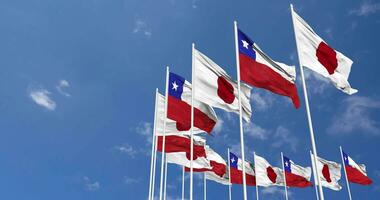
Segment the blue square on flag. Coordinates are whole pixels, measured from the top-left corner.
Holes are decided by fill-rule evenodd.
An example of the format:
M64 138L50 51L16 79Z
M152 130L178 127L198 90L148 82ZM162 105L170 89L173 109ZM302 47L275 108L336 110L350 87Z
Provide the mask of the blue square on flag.
M284 156L283 155L284 164L284 168L286 172L290 172L291 174L291 164L290 159Z
M234 154L230 152L230 162L229 160L230 164L230 167L236 168L237 170L238 166L238 157Z
M239 53L241 53L249 57L254 60L256 60L256 53L253 48L253 46L254 42L245 34L240 30L238 28L238 39Z
M344 163L347 167L349 164L348 155L342 150L344 162Z
M168 91L169 95L174 97L180 100L181 100L181 96L183 92L183 86L185 82L185 79L182 77L176 74L170 72L169 75Z

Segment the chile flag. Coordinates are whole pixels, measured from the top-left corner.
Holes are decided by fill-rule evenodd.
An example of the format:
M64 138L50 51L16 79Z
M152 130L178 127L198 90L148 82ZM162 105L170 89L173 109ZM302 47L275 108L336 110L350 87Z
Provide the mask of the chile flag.
M310 181L311 175L311 168L309 167L302 167L296 164L288 158L284 156L283 155L284 165L285 175L286 181L286 185L289 187L307 187L313 185Z
M238 41L240 68L240 72L241 80L255 87L266 89L272 92L280 95L287 96L291 99L295 107L299 109L300 101L298 96L297 89L295 82L296 72L294 67L290 66L274 61L268 56L245 34L240 30L238 30Z
M363 185L368 185L372 184L372 180L367 176L366 172L366 168L364 164L359 165L344 152L342 150L343 155L344 163L347 176L349 182L355 183Z
M169 72L168 94L168 111L167 116L168 118L177 122L177 129L181 131L190 130L191 126L191 94L192 96L191 88L191 84L182 77L174 73ZM203 103L194 100L194 126L210 134L212 130L216 123L217 119L215 112L211 107Z

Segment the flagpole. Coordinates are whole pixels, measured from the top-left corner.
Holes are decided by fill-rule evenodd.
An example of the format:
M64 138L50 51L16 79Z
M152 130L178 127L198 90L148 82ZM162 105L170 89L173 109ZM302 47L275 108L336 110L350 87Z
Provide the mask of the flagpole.
M166 75L165 94L165 109L164 113L163 132L163 139L162 146L161 161L161 165L160 184L160 191L159 200L162 200L163 186L164 170L165 154L165 150L166 126L167 111L168 99L168 94L169 70L169 66L167 66L166 71Z
M168 166L167 159L165 159L165 170L164 185L164 195L163 199L166 200L167 195L166 194L167 189L166 191L167 188L167 168Z
M230 162L230 150L228 147L228 165L229 179L229 200L232 200L232 192L231 177Z
M154 149L153 170L152 185L152 189L151 200L155 199L154 198L155 190L155 183L156 171L157 155L157 136L156 134L154 138L154 142L155 146ZM156 133L156 127L154 129L155 131L155 135Z
M238 22L234 21L234 25L235 43L235 50L236 64L237 72L238 92L239 112L240 137L241 149L242 158L243 162L242 176L243 182L243 190L244 200L247 200L247 192L245 170L245 164L244 166L245 159L244 140L243 126L242 111L241 94L240 87L241 89L240 76L240 65L238 49L238 38L237 27L237 23Z
M154 117L154 121L152 135L152 142L151 159L150 176L149 191L149 195L148 199L152 200L152 192L154 187L153 180L153 175L154 177L153 171L153 167L155 160L154 156L155 150L155 141L156 133L155 135L156 130L156 126L157 110L157 103L158 97L157 99L158 93L158 88L156 88L155 95L155 106Z
M206 172L202 173L204 174L204 200L207 200L207 186L206 183L207 185L206 176Z
M352 200L352 198L350 188L348 179L346 170L345 166L345 162L344 161L342 148L340 145L340 150L342 162L344 170L345 177L348 191L349 197L350 200Z
M193 139L194 121L194 97L195 93L194 82L195 73L194 62L194 55L195 45L196 44L192 43L192 86L191 105L191 140L190 149L191 153L190 158L190 200L193 200L193 155Z
M204 200L208 199L207 198L207 183L206 176L206 172L203 172L204 178L203 176L204 180L203 178L204 192ZM204 143L204 147L206 148L206 140Z
M291 7L293 26L294 30L295 38L297 49L299 64L300 69L304 96L306 108L307 115L309 128L311 143L312 144L313 158L316 164L317 160L317 152L314 135L312 122L310 110L309 105L308 96L307 92L305 79L304 77L303 66L300 57L299 48L296 35L294 20L293 13L294 12L292 3L291 5L290 3L290 9ZM321 185L320 182L320 178L318 170L316 170L317 180L319 191L319 195L321 199L322 200L324 200L323 190Z
M283 169L284 183L285 194L286 200L288 200L288 194L287 189L286 176L284 164L284 161L283 152L281 152L282 167Z
M255 174L256 189L256 200L259 200L259 192L258 189L259 191L257 180L256 168L256 164L255 160L257 159L255 159L256 155L254 151L254 160Z
M310 155L311 163L312 161L312 166L314 181L314 186L316 195L316 199L319 200L318 190L317 185L316 170L316 166L313 160L312 154L311 151L309 151Z
M182 170L182 200L184 200L184 193L185 187L184 189L185 179L185 168L183 165Z

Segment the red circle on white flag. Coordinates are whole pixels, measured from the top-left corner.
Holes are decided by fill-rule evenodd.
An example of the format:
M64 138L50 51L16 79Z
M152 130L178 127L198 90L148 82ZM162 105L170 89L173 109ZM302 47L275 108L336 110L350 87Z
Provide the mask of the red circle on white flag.
M332 182L330 175L329 168L327 164L324 164L322 171L322 174L324 178L325 178L328 183Z
M338 60L337 62L336 54L335 50L322 41L318 46L317 50L316 51L316 55L318 59L318 60L326 69L330 75L334 73L338 65Z
M217 93L220 98L226 103L229 104L233 103L235 99L234 90L234 89L231 83L228 82L224 77L220 76L217 81L218 86Z
M273 168L269 166L268 168L267 166L267 175L268 177L272 183L276 183L277 175L273 169Z

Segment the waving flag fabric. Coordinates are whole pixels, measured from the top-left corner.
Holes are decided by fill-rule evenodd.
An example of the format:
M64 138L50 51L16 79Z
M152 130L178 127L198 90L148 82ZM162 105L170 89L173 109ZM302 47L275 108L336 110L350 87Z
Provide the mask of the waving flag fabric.
M215 181L222 184L227 185L229 184L228 174L226 161L217 153L211 148L208 146L206 146L206 152L207 160L208 160L210 164L210 169L209 167L201 168L193 168L194 173L195 172L204 172L206 175L206 179ZM187 172L191 170L189 168L184 168Z
M316 167L318 171L318 173L320 177L320 181L322 186L337 191L341 190L343 188L339 185L339 181L341 178L341 165L337 163L332 161L328 161L319 157L317 157L317 162ZM314 164L314 162L313 155L311 153L311 159Z
M194 60L195 76L193 85L196 87L195 96L196 99L205 103L211 106L223 109L229 112L234 112L239 114L238 90L238 86L236 81L231 78L224 70L209 58L203 54L199 51L195 49L194 52ZM241 94L242 108L243 118L247 121L249 121L252 113L250 103L251 87L245 84L241 84Z
M156 107L157 107L156 129L156 135L163 135L163 129L165 117L165 98L162 94L158 94L158 99ZM177 122L166 117L166 126L165 131L166 136L171 135L190 135L190 130L185 130L181 127L185 127L178 122ZM203 133L204 131L198 128L194 127L194 134Z
M332 82L335 87L344 92L348 94L353 94L357 92L357 90L350 87L348 80L351 69L353 61L341 53L335 50L331 47L321 38L317 35L314 31L296 12L292 11L293 21L298 48L300 62L306 67L327 78Z
M207 157L206 147L204 145L204 141L202 138L198 137L194 137L194 144L196 144L198 148L197 151L202 147L204 148L202 149L205 153L206 151L205 155L198 155L198 153L194 153L193 162L193 168L204 169L211 169L210 163ZM166 153L167 162L170 163L176 164L187 167L190 167L190 160L191 156L189 150L185 152L178 152Z
M313 185L310 181L311 175L311 168L309 167L302 167L296 164L291 160L283 155L284 165L285 175L286 181L286 185L289 187L307 187Z
M168 118L178 122L177 129L182 130L190 130L191 126L191 84L182 77L173 73L169 73L169 80L168 89L169 93L168 100ZM212 130L216 123L217 119L215 112L211 107L205 104L198 101L194 101L194 126L210 134Z
M347 173L347 177L349 182L355 183L363 185L368 185L372 184L372 180L368 177L366 172L366 168L364 164L358 164L350 157L344 152L343 151L343 156L346 173Z
M258 186L262 186L266 187L271 186L282 186L284 185L284 181L283 172L281 168L271 166L268 161L262 157L255 155L254 159L255 163L256 175L256 181Z
M189 137L184 135L183 136L175 135L168 135L170 136L165 136L165 153L182 152L186 152L190 159L190 151L191 141ZM193 146L194 145L193 151L194 153L194 157L206 157L206 151L205 153L204 143L203 143L198 140L194 140ZM157 139L157 150L161 152L162 152L162 150L163 136L158 136Z
M240 68L240 72L241 80L253 86L261 88L266 89L272 92L280 95L287 96L291 99L295 107L299 109L300 103L297 91L297 88L295 84L296 72L294 66L289 66L285 64L274 61L261 50L256 43L255 43L245 34L240 30L238 30L238 44L239 52Z
M230 152L230 165L231 183L234 184L243 184L243 178L242 173L243 175L242 169L243 171L243 164L245 168L246 178L246 184L251 186L255 186L256 184L255 176L255 172L253 167L249 162L245 161L244 162L234 154Z

